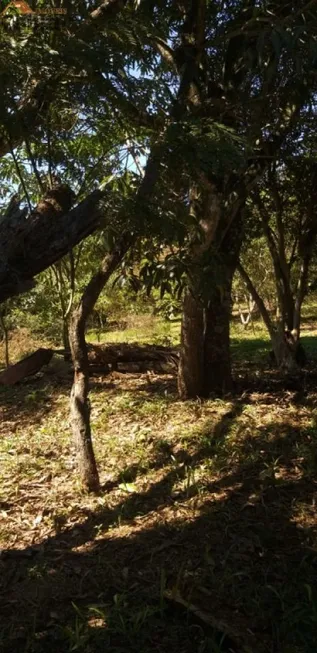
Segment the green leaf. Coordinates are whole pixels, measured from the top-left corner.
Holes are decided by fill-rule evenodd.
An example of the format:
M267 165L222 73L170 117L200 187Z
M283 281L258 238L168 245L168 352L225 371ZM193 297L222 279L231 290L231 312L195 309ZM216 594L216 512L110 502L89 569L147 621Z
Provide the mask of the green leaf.
M122 483L117 487L122 490L128 493L133 493L137 492L137 489L135 484L131 483Z

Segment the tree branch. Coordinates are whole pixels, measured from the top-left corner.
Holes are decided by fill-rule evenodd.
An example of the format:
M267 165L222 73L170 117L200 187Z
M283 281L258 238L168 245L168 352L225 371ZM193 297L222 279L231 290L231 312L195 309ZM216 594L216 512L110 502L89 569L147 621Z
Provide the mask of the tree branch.
M105 211L106 191L96 190L72 210L48 211L38 210L42 205L42 201L28 219L23 218L16 223L9 219L4 219L0 226L0 303L6 299L28 289L34 285L33 277L49 267L64 256L77 244L98 228Z

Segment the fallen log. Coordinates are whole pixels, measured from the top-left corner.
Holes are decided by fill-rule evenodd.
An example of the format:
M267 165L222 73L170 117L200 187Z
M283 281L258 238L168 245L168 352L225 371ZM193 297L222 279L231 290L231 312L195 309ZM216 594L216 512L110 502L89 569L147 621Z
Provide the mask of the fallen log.
M139 373L148 371L152 371L162 374L175 372L177 367L179 354L177 348L153 345L140 345L133 343L119 343L115 344L99 345L88 344L88 357L90 369L95 372L99 370L103 372L119 371L125 373Z
M177 348L153 345L143 345L123 343L118 344L96 345L88 344L88 356L90 372L95 373L109 374L113 371L125 373L142 373L152 371L161 374L173 374L177 368L179 355ZM51 361L53 354L65 354L65 350L56 350L41 348L17 363L10 366L0 374L0 385L13 385L32 375L36 374L40 369Z
M50 362L55 350L40 348L38 350L23 359L17 363L10 366L0 374L0 384L7 385L13 385L24 379L26 377L36 374L42 367Z

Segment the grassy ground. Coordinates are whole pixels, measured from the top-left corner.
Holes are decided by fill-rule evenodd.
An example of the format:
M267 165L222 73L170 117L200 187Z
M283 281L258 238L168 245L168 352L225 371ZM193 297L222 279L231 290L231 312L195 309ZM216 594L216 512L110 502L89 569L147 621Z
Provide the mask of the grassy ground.
M233 352L238 383L236 395L223 400L179 402L174 377L150 375L113 375L93 379L91 397L93 431L103 490L98 498L83 494L76 478L74 453L69 433L68 399L71 382L71 371L60 361L54 359L47 372L12 389L0 388L1 412L0 449L0 653L128 652L145 653L216 653L227 651L261 653L313 653L317 647L317 519L316 515L317 429L317 379L313 361L302 377L285 385L273 371L265 367L269 345L264 332L257 328L246 332L237 324L233 326ZM157 321L140 336L141 324L135 324L131 340L162 342L161 337L176 342L180 324L163 326ZM313 323L306 335L311 353L315 354ZM123 340L127 334L111 332L111 341Z
M161 345L167 344L173 345L179 343L180 335L180 320L171 321L167 321L160 317L149 315L136 315L130 318L126 318L127 326L124 331L120 330L113 330L102 333L91 331L88 335L88 340L92 342L107 342L112 343L125 341L126 342L150 343Z
M93 331L88 334L89 342L114 343L123 341L128 342L150 343L166 345L178 345L180 338L180 320L166 321L162 318L149 315L127 318L127 327L124 331L120 330L112 330L101 334ZM233 360L262 367L267 363L271 347L267 331L261 320L256 320L252 325L245 329L238 318L234 318L231 327L231 343ZM305 320L302 330L302 343L309 358L317 358L317 320L311 313L317 314L317 306L311 304L303 311Z

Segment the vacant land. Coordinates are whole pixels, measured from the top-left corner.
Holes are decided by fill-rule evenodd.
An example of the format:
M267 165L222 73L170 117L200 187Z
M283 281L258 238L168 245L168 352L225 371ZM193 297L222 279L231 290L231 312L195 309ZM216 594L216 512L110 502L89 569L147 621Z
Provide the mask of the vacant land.
M195 653L227 651L261 653L311 653L316 650L317 616L316 572L317 558L316 474L317 470L317 372L314 361L314 332L310 329L306 344L312 358L302 377L284 382L267 364L268 341L261 330L244 332L235 325L232 339L237 385L236 395L220 400L181 402L177 399L175 378L168 376L118 374L93 378L91 395L93 434L104 489L98 498L83 494L77 481L74 454L68 424L68 400L72 377L70 368L56 358L46 371L12 389L1 388L0 465L0 652L21 652L147 652ZM125 340L127 333L111 333L111 340ZM154 341L167 336L158 325ZM170 340L177 340L177 322Z

